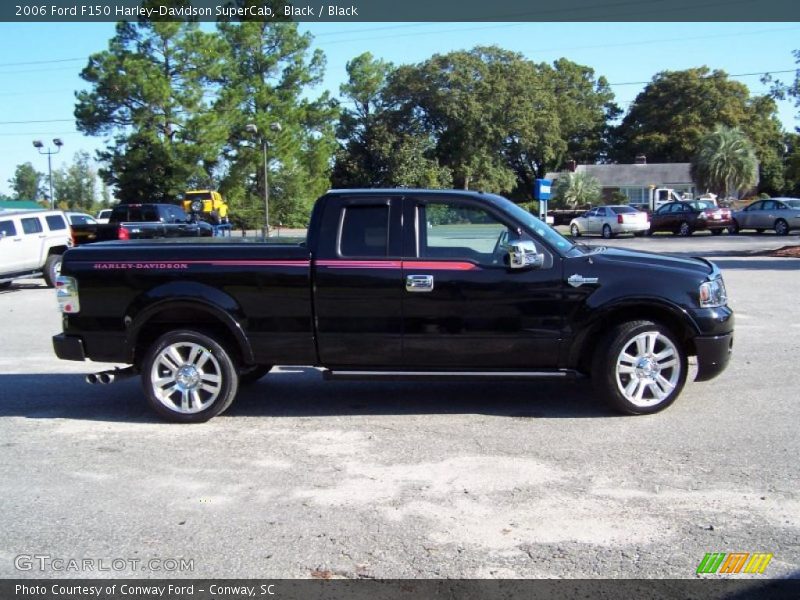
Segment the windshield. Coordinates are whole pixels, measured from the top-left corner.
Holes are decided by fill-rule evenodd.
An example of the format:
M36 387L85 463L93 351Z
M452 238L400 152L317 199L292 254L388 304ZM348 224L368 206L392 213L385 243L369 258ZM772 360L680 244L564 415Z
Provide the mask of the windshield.
M790 200L784 200L783 202L789 207L795 209L800 209L800 199L792 199Z
M544 223L539 219L524 209L510 201L500 196L492 196L497 204L516 219L522 223L538 237L545 240L548 244L564 252L573 248L574 244L564 237L554 229Z

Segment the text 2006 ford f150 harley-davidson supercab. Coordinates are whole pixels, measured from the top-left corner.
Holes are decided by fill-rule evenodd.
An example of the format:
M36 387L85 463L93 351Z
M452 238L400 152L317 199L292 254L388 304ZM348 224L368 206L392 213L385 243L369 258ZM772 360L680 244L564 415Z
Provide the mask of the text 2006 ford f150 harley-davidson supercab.
M162 416L180 422L205 421L229 407L240 385L257 380L274 365L319 365L329 378L413 379L591 377L599 395L616 409L631 414L654 413L673 403L687 379L687 357L697 356L697 381L712 379L727 366L732 346L734 319L719 270L707 260L576 245L510 201L495 195L462 191L374 190L333 190L317 200L305 241L294 245L230 240L109 242L67 250L57 287L64 332L53 337L55 352L61 359L115 362L132 365L116 374L141 374L148 403ZM86 379L108 382L116 372L101 372Z

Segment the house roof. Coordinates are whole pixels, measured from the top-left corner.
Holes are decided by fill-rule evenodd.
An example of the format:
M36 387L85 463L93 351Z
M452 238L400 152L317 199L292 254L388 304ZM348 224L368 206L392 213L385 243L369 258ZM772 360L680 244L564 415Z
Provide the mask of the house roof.
M0 210L25 210L40 209L43 207L34 201L20 200L14 200L12 201L0 201Z
M651 185L664 186L693 183L690 171L690 163L651 163L649 164L614 164L578 165L575 171L587 173L596 179L602 187L646 187ZM568 171L547 173L546 179L556 179Z

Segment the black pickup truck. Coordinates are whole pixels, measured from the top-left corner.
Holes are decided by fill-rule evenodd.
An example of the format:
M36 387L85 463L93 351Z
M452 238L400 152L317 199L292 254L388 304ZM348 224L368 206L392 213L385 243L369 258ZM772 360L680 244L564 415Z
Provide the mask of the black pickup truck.
M151 204L119 204L112 209L108 223L101 224L96 223L71 226L74 246L103 241L184 237L209 237L213 235L213 227L207 223L193 219L178 205L153 203Z
M104 383L123 375L141 374L148 401L161 416L180 422L205 421L230 406L240 385L257 380L274 365L319 365L328 378L418 379L495 378L521 379L591 377L599 395L617 409L630 414L654 413L670 405L682 390L688 374L687 357L697 356L697 381L712 379L726 367L732 347L734 319L719 270L709 261L606 248L577 246L513 203L496 195L459 191L377 190L332 190L315 203L306 240L292 245L223 239L174 243L142 241L90 245L65 252L57 293L64 316L63 332L53 338L55 353L62 359L115 362L132 365L123 370L97 373L87 379Z

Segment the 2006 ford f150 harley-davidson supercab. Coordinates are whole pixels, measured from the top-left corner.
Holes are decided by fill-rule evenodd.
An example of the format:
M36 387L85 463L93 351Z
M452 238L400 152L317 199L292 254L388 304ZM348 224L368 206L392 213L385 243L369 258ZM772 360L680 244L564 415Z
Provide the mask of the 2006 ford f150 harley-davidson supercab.
M654 413L670 405L682 390L688 374L687 357L697 356L697 381L712 379L727 366L732 346L734 320L720 272L712 262L617 249L579 247L507 199L495 195L462 191L376 190L332 190L316 202L305 242L293 245L227 239L109 242L67 250L56 290L63 315L63 333L53 337L55 352L61 359L115 362L132 366L87 377L104 383L119 375L141 374L147 400L160 415L177 422L203 422L228 408L241 385L255 381L276 365L319 365L327 378L413 379L591 377L599 395L619 411L634 414Z

